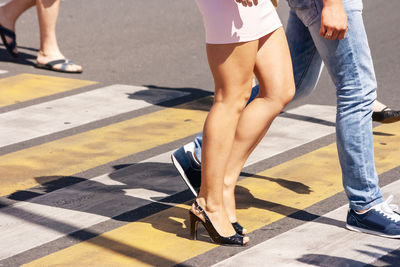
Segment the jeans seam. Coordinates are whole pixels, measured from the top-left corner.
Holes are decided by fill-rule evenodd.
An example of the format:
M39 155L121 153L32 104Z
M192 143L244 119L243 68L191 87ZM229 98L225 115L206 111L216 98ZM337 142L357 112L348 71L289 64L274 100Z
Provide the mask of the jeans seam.
M371 188L370 183L367 177L366 164L365 155L366 147L365 149L364 139L360 137L360 141L362 150L361 160L362 158L362 167L360 173L362 178L366 184L370 192ZM355 81L357 82L356 86L357 86L363 90L362 85L360 81L359 68L358 64L356 64L357 60L355 53L353 53L354 49L354 46L351 38L349 38L349 43L351 50L351 54L353 61L353 65L355 69L355 75L356 73ZM362 117L361 119L360 111L358 111L358 121L360 124Z
M315 55L317 51L317 50L314 46L311 57L309 58L311 58L307 63L307 65L305 69L300 78L300 80L298 86L296 86L296 88L300 88L300 86L301 86L303 82L305 77L306 77L306 73L308 72Z

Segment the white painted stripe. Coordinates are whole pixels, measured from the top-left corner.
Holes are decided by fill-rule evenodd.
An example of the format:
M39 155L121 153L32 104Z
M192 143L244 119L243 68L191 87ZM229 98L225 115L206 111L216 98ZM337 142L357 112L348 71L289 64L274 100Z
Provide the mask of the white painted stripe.
M277 117L272 124L267 134L253 152L250 156L245 165L248 166L263 159L265 159L294 148L335 132L334 122L335 124L336 108L337 107L320 105L306 105L287 111L285 115ZM315 122L306 121L311 120Z
M47 241L54 240L64 235L81 229L88 225L93 225L109 218L84 212L65 209L47 205L43 205L32 203L22 203L14 206L14 208L8 208L2 212L0 221L1 237L1 245L4 249L0 250L0 260L10 257L31 248L33 248ZM57 230L51 228L50 224L57 225Z
M126 185L126 184L119 182L110 178L109 174L105 174L91 179L91 181L100 183L106 185L119 185L123 186Z
M346 205L324 215L316 220L302 225L266 241L221 262L215 265L215 267L230 266L336 266L362 266L369 264L400 247L400 240L379 237L350 231L344 228L348 206ZM397 181L384 187L383 190L384 195L394 195L395 200L400 201L400 181Z
M36 208L30 209L30 205L39 205L27 202L16 204L6 208L0 209L0 236L7 236L0 243L0 260L44 244L78 230L72 221L79 221L81 228L87 228L97 223L150 203L149 201L156 202L161 198L174 194L186 189L184 183L178 178L170 182L166 187L178 184L173 190L169 188L162 188L158 191L154 188L139 188L135 185L129 185L135 178L135 173L126 173L130 178L121 182L121 178L115 178L120 171L110 174L106 174L47 194L33 199L34 202L39 203L43 207L40 211L40 217L36 216ZM321 137L331 134L334 130L332 126L326 126L302 120L285 118L280 116L275 121L276 126L271 128L268 136L264 138L260 147L247 165L286 151L294 147L299 146ZM332 122L335 112L334 108L329 106L322 106L307 105L289 111L296 115L320 113L322 119ZM170 151L145 160L139 163L146 164L171 164L170 154L175 151ZM21 240L34 235L32 242L21 242ZM57 208L57 215L54 221L50 220L53 216L55 204ZM7 225L3 224L3 217L7 219ZM71 225L69 232L65 230L67 225ZM21 218L28 221L21 225ZM30 216L24 212L29 211Z
M268 132L250 156L245 165L245 167L294 148L305 144L327 135L334 133L335 129L334 125L335 121L336 107L332 106L318 105L304 105L285 112L287 113L288 117L279 116L275 119ZM171 151L143 161L144 162L154 162L167 163L171 162L170 156L175 151ZM313 120L314 122L307 121L307 119ZM322 123L317 123L319 119Z
M154 191L156 190L151 190L140 188L135 188L131 189L124 189L125 195L129 196L143 199L148 200L152 202L157 202L156 200L157 198L160 199L170 196L171 195L162 192Z
M54 133L127 112L132 111L189 94L190 93L179 91L169 91L157 89L149 89L145 87L122 85L114 85L48 102L0 114L0 146L4 146L32 139L38 137Z
M0 70L0 74L5 74L9 72L5 70Z

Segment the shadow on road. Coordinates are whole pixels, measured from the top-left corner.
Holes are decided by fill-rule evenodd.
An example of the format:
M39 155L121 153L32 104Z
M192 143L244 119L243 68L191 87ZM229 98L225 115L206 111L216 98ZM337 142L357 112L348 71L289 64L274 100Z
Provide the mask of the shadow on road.
M32 48L27 47L17 46L18 50L18 57L16 58L11 57L11 56L7 51L4 46L5 45L0 45L0 61L13 63L22 65L35 66L36 54L34 55L24 52L24 50L32 51L36 53L36 52L40 51L39 50Z
M370 264L360 261L343 257L331 256L320 254L306 254L296 260L300 262L311 265L322 267L328 267L351 266L363 266L368 267L377 266L398 267L400 260L400 250L393 250L389 248L382 247L373 245L369 245L372 251L377 250L381 251L385 256L379 257L380 253L373 253L369 251L363 250L356 250L359 252L366 255L369 255L373 258L378 258L377 263L378 261L379 265L375 265L374 263Z
M172 234L185 239L189 238L188 215L188 208L192 201L193 196L181 180L172 164L153 162L117 165L114 172L101 178L87 179L74 176L62 177L37 177L36 181L42 185L32 190L19 191L7 197L8 199L33 203L63 209L67 211L76 211L104 216L118 222L120 226L137 221L147 224L163 233ZM90 230L91 225L86 229L77 228L66 221L49 219L37 214L2 203L0 198L0 212L25 220L60 233L60 237L66 235L80 242L85 241L115 252L147 263L151 257L158 257L159 262L172 263L167 259L162 259L158 256L115 240L110 239ZM249 190L242 186L237 186L236 192L238 209L258 208L281 214L305 222L321 218L318 222L338 227L343 227L343 222L321 216L281 204L255 198ZM298 194L310 194L311 188L301 183L278 178L267 177L245 173L245 176L266 180L277 184ZM201 228L199 232L199 241L209 242L210 240L205 230Z

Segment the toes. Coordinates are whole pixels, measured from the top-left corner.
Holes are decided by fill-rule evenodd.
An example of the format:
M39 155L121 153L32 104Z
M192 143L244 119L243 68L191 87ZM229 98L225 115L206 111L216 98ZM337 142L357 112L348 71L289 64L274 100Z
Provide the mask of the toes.
M71 72L75 72L82 71L82 66L75 64L69 64L69 65L65 67L67 68L64 70ZM58 65L54 65L54 69L61 70L62 68L62 64L56 64Z
M69 65L67 68L67 70L72 71L79 71L83 68L81 66L74 64L73 65Z

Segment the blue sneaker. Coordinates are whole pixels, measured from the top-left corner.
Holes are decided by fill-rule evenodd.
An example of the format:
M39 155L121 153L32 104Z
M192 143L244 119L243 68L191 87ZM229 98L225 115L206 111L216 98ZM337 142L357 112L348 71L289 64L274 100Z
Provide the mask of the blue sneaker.
M367 211L367 212L360 214L351 209L349 209L347 216L347 222L346 227L350 230L391 238L400 238L400 214L394 211L398 209L397 205L389 205L393 197L392 194L385 202L377 204Z
M171 155L171 158L174 165L183 179L186 184L194 195L196 198L200 189L201 181L201 167L199 163L195 159L193 154L194 152L194 141L180 148Z

